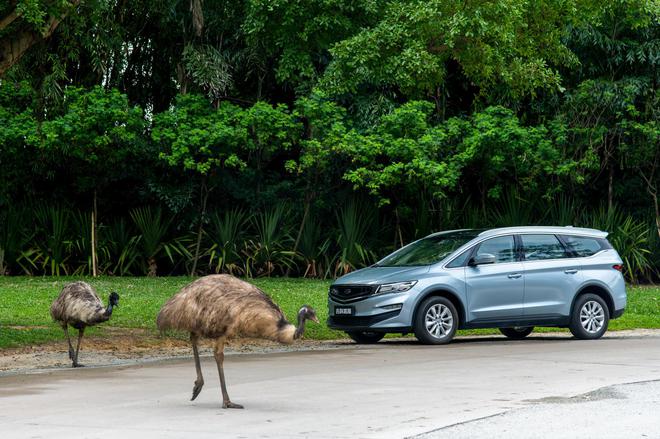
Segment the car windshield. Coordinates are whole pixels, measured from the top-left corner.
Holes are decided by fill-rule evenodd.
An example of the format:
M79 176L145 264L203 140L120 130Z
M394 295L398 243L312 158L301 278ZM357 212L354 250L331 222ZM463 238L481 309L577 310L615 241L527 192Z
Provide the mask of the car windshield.
M461 230L463 231L448 232L427 237L412 243L393 253L378 262L375 266L415 266L430 265L440 261L452 253L460 247L477 236L482 230Z

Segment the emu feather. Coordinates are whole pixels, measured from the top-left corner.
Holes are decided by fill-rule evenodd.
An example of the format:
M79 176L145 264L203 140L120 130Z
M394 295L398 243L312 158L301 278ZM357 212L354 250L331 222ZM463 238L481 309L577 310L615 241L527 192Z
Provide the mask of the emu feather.
M228 338L243 337L264 338L282 343L289 344L303 335L305 322L309 319L318 322L315 312L310 306L303 306L298 313L298 328L288 322L280 308L262 291L255 286L230 275L211 275L196 280L183 288L163 306L157 318L157 326L162 331L170 329L190 332L197 373L192 399L194 400L201 391L204 382L201 371L198 352L198 341L200 337L216 339L214 352L220 378L224 408L243 408L231 402L226 390L223 367L224 355L224 344Z
M86 327L95 325L109 320L112 314L114 307L118 306L119 295L115 292L111 292L108 302L108 306L104 307L96 291L86 282L78 281L66 285L52 304L50 310L52 318L61 325L66 335L69 347L69 357L72 361L74 367L83 366L77 362L81 341ZM68 331L68 325L78 329L79 333L77 348L74 352Z

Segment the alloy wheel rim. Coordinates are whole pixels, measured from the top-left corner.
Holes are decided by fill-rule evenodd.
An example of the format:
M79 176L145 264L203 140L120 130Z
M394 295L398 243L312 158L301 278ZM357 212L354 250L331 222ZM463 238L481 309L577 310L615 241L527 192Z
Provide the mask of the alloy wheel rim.
M453 316L451 311L447 306L440 304L435 304L428 309L425 318L425 326L428 333L436 338L444 338L450 333L453 327Z
M580 313L580 322L583 328L589 333L593 334L599 332L604 325L605 315L603 307L597 301L587 301L582 307Z

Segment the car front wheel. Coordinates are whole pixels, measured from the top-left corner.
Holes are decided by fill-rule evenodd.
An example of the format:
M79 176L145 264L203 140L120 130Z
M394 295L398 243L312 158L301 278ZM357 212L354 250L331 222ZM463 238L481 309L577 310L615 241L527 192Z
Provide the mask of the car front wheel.
M596 339L601 337L607 330L609 321L609 311L606 303L602 298L594 294L584 294L577 299L574 305L569 327L572 334L579 339Z
M420 342L426 344L444 344L448 343L453 339L459 324L459 317L455 307L451 301L444 297L430 297L421 304L415 318L414 327L414 333Z
M534 327L510 327L508 328L499 328L500 332L504 335L509 338L518 340L523 339L533 332Z
M357 343L360 344L373 344L378 342L384 337L385 333L362 331L350 331L346 334Z

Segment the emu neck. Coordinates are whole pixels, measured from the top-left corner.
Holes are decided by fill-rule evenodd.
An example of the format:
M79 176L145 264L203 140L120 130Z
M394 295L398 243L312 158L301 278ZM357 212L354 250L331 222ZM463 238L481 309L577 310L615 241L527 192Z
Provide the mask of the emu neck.
M306 322L305 318L301 315L299 315L298 318L298 325L294 333L294 340L300 339L303 335L305 330L305 322Z
M109 302L107 307L104 313L104 317L105 316L109 318L112 314L113 310L113 306L112 303Z

